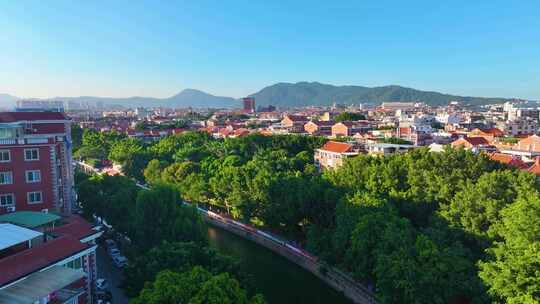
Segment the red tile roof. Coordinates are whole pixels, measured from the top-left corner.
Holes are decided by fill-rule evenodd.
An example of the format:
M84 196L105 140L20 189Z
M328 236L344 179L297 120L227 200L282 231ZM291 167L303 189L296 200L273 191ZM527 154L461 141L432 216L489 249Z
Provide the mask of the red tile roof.
M288 117L291 121L296 122L303 122L308 120L306 116L300 115L286 115L286 117Z
M353 145L346 143L332 141L328 141L321 149L322 150L330 151L331 152L340 153L351 152L353 148Z
M531 167L527 169L527 171L534 174L538 176L540 176L540 157L537 157L535 160L535 162Z
M0 260L0 286L7 284L27 275L58 262L90 247L84 244L74 237L65 235L32 248L4 258Z
M0 123L8 123L20 121L25 121L46 120L66 120L70 119L63 113L59 112L0 112Z
M510 166L522 169L525 169L529 167L525 162L520 159L508 154L506 154L494 152L489 155L490 159L494 160L507 165Z
M483 132L492 135L496 137L499 137L504 136L504 132L501 130L497 128L490 128L486 129L479 129Z
M64 235L69 235L78 239L79 240L96 233L96 231L92 229L92 225L78 215L72 215L66 220L69 221L65 224L57 227L51 232Z

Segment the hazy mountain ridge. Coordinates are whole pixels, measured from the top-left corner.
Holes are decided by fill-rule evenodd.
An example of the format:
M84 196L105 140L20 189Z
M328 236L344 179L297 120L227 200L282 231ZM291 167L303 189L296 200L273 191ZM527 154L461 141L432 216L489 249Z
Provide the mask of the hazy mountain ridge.
M395 85L376 87L369 87L349 85L337 86L315 82L299 82L297 83L278 83L264 88L250 96L255 97L257 106L263 106L272 105L280 107L294 107L330 105L334 103L343 104L352 104L367 103L378 104L389 101L421 101L431 105L443 105L454 100L463 101L469 104L478 105L494 103L502 103L513 99L507 98L490 98L461 96L441 93L432 91L423 91ZM118 105L126 107L155 107L159 106L183 108L189 107L198 108L238 108L242 106L239 100L231 97L215 96L196 89L186 89L168 98L143 97L137 96L122 98L98 97L92 96L68 97L58 97L46 99L51 100L69 101L93 104L101 103L105 105ZM14 107L18 97L7 94L0 94L0 108Z
M258 92L249 96L255 97L258 105L272 105L280 107L297 107L315 105L330 105L335 102L339 104L349 104L370 103L379 104L383 102L394 101L421 101L431 105L443 105L456 100L465 102L469 104L476 105L495 103L502 103L512 99L506 98L489 98L462 96L447 94L431 91L423 91L395 85L376 87L352 86L337 86L313 82L300 82L296 83L278 83L264 88Z

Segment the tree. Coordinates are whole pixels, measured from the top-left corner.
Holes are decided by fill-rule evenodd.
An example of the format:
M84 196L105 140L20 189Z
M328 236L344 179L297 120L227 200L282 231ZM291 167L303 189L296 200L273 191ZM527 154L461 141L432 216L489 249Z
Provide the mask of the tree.
M71 132L72 146L72 150L75 151L77 150L81 147L82 143L83 130L78 124L74 123L72 124L71 125Z
M502 222L495 228L497 235L501 237L503 241L497 242L488 250L489 259L480 263L480 271L479 275L488 286L490 294L508 303L514 304L521 303L531 304L540 302L540 195L537 191L533 191L527 195L521 196L512 204L508 206L502 211Z
M132 301L136 304L162 304L179 303L202 304L263 304L265 302L261 295L257 295L249 299L247 293L240 285L237 280L231 277L228 273L224 273L213 275L202 267L197 266L186 272L180 273L167 270L160 272L157 276L155 281L147 284L138 297Z
M206 242L205 226L195 207L183 205L180 194L175 188L167 185L154 185L151 190L140 190L137 196L133 223L136 228L134 234L131 238L138 249L143 252L159 244L163 241L191 241L202 243Z
M125 276L124 284L127 294L131 296L137 296L143 287L145 282L149 282L153 280L158 272L166 269L178 272L183 272L188 271L195 266L201 266L215 274L223 272L233 273L240 278L244 277L240 270L239 262L228 256L223 255L219 253L213 248L193 242L178 242L170 243L165 241L161 244L140 255L135 256L124 272Z
M334 119L335 122L349 121L353 121L364 120L366 119L364 114L353 112L341 112L341 113L337 115Z
M164 168L167 167L167 163L163 161L161 161L157 159L152 159L148 164L144 170L144 173L145 181L151 185L160 183L161 181L161 175Z

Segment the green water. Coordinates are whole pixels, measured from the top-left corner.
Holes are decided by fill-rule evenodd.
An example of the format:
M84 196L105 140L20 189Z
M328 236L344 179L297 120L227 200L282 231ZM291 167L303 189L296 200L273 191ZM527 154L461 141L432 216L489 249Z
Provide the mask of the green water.
M241 260L243 269L252 276L255 285L258 291L262 293L269 304L300 304L304 303L315 304L351 304L352 302L317 278L317 277L269 250L252 242L239 237L231 233L219 228L208 226L208 233L210 244L215 247L221 252L235 257Z

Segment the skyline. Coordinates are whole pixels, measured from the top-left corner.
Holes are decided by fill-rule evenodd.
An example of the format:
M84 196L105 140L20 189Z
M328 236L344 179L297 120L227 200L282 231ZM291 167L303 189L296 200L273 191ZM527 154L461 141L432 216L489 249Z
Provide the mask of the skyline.
M206 1L194 3L152 4L148 2L82 3L29 1L24 4L4 2L0 7L0 92L20 97L92 96L115 97L143 96L163 98L171 96L186 88L198 89L218 96L242 97L278 82L316 81L327 84L373 86L398 85L422 90L469 96L540 99L540 59L540 20L535 16L536 4L533 0L509 4L502 1L435 3L425 1L403 4L387 1L360 4L349 2L330 7L322 3L298 1L285 7L275 3L253 3L245 1L230 3L214 3Z

